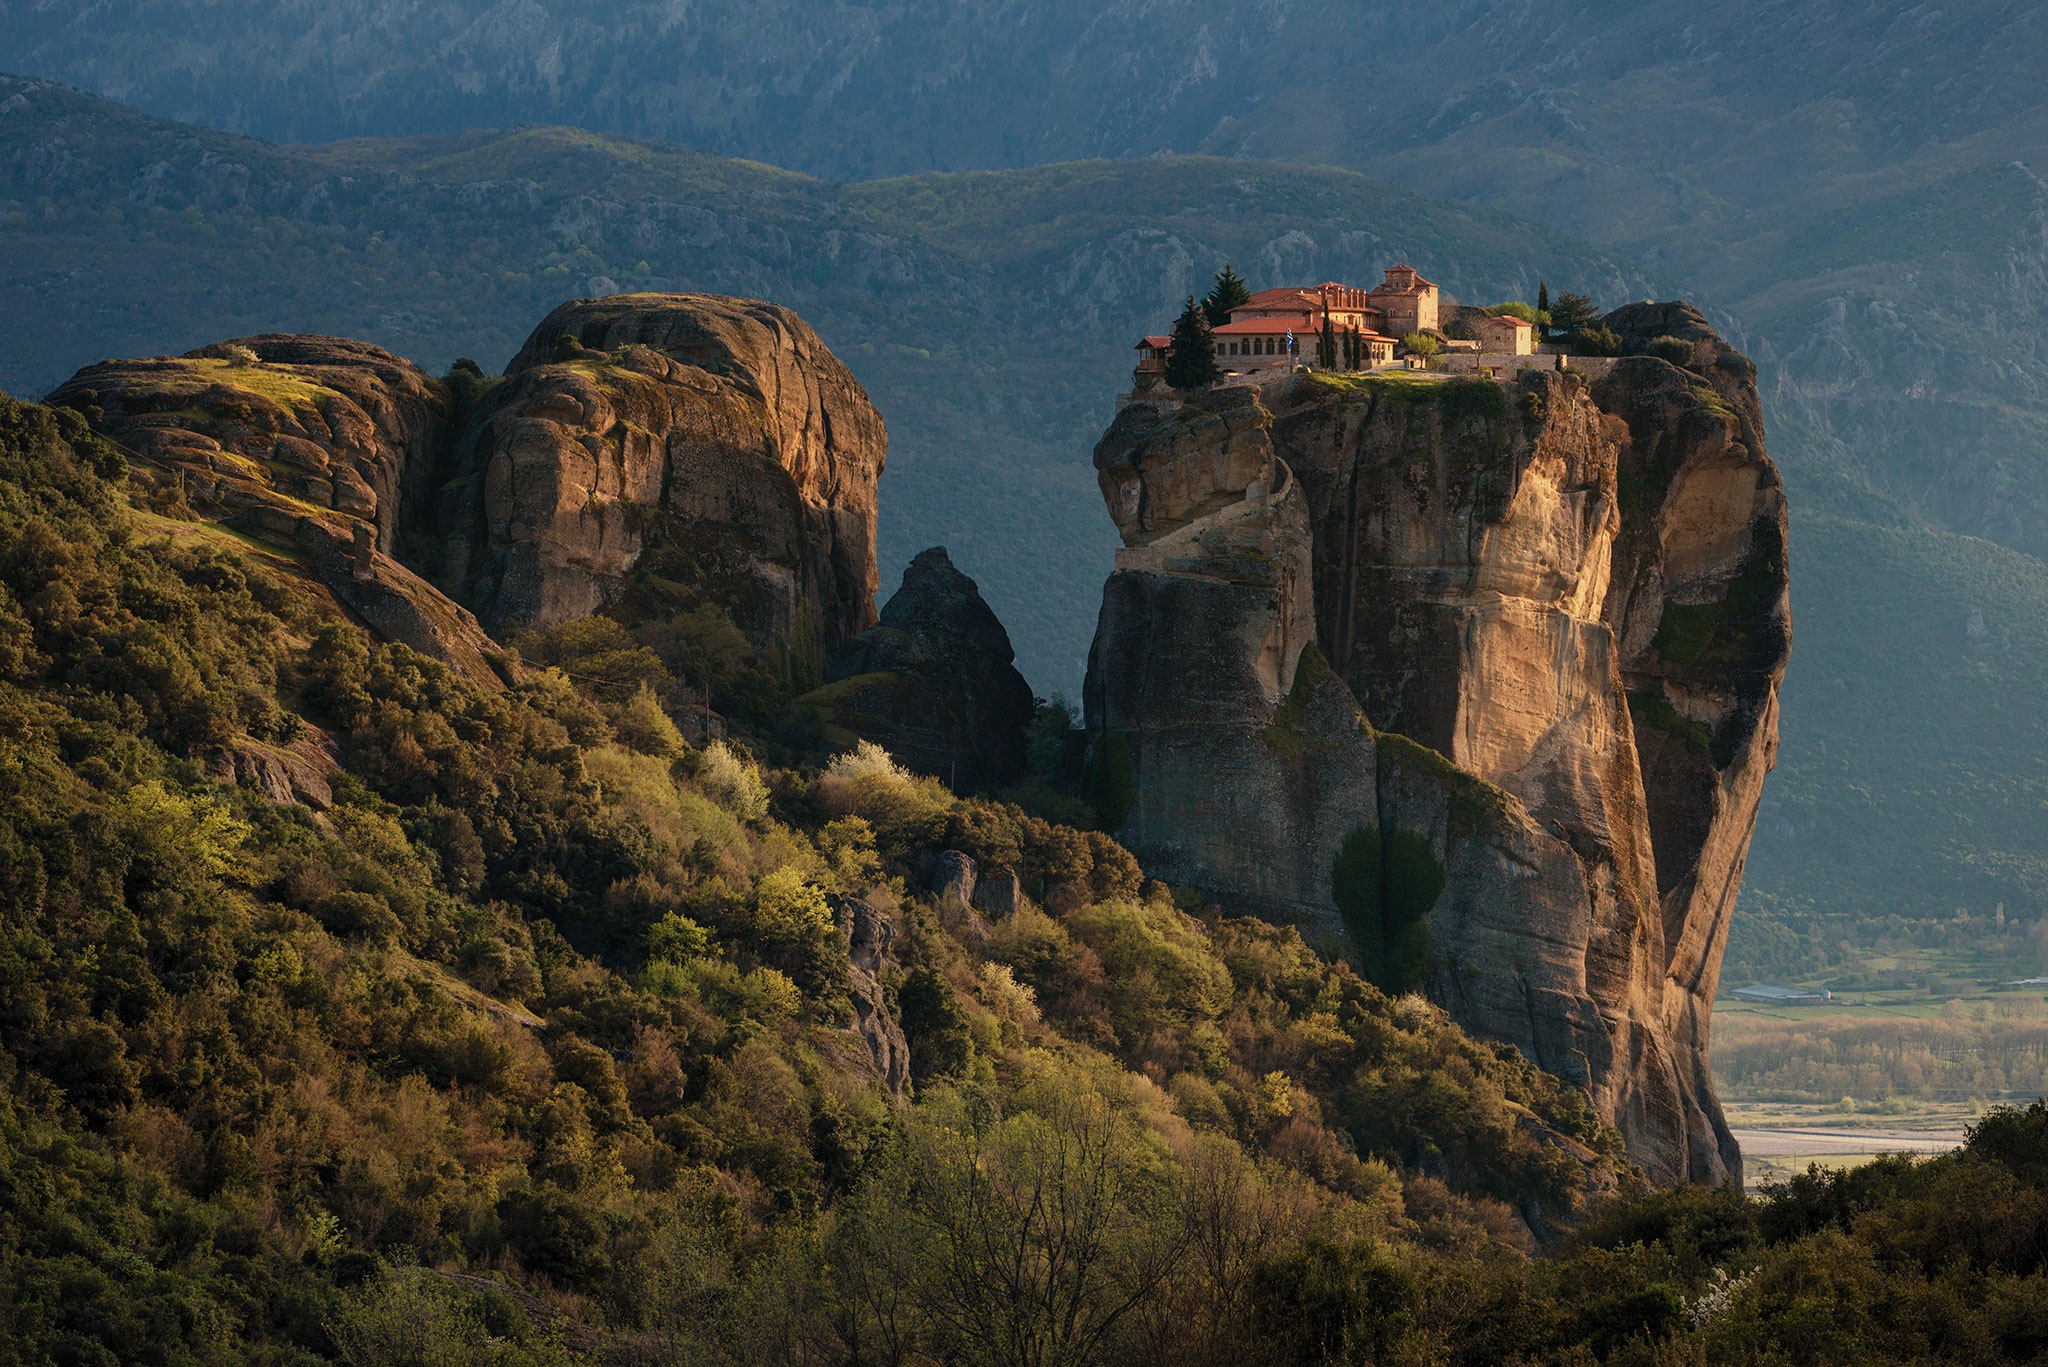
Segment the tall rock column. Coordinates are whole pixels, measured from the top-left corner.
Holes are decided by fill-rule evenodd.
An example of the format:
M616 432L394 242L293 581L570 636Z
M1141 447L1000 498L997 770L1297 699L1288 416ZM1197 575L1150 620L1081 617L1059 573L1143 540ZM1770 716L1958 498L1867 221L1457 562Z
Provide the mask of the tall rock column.
M1327 868L1349 828L1376 820L1371 741L1342 685L1302 656L1313 637L1309 528L1301 488L1271 446L1271 417L1251 388L1232 388L1196 396L1183 405L1140 403L1125 408L1094 454L1100 486L1125 543L1106 587L1084 693L1097 768L1136 794L1120 838L1141 851L1153 876L1208 888L1229 888L1244 909L1284 920L1327 897Z
M1127 408L1096 451L1106 500L1127 544L1106 592L1090 669L1089 718L1098 746L1129 748L1136 802L1122 833L1159 876L1197 884L1229 905L1347 939L1391 989L1422 983L1468 1027L1513 1042L1542 1066L1584 1086L1655 1178L1715 1181L1739 1174L1740 1157L1713 1097L1706 1061L1706 1008L1771 741L1775 688L1785 657L1782 499L1753 431L1744 436L1742 366L1703 344L1690 371L1647 356L1619 361L1597 386L1570 372L1527 370L1517 380L1300 376L1199 397L1181 409ZM1248 555L1172 555L1223 526L1269 468L1288 508L1267 518L1286 570L1257 593ZM1427 909L1427 963L1414 970L1389 950L1401 906ZM1332 877L1336 850L1354 851L1379 881L1366 898ZM1260 669L1272 640L1309 662L1287 675ZM1673 756L1672 737L1706 746Z

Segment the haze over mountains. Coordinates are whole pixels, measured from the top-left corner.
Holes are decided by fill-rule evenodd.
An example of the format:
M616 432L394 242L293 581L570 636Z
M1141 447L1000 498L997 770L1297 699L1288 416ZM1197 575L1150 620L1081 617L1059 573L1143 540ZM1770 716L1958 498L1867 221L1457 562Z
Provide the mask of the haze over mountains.
M884 497L884 578L924 542L945 540L989 590L1039 688L1070 688L1092 605L1058 586L1092 579L1108 549L1080 456L1102 424L1133 327L1157 318L1226 255L1260 286L1303 275L1355 277L1402 255L1476 301L1533 292L1535 274L1615 303L1652 293L1690 296L1760 362L1771 443L1791 489L1797 646L1786 688L1783 763L1767 794L1749 880L1753 908L2034 909L2048 902L2048 734L2033 703L2048 677L2048 498L2048 124L2039 81L2048 39L2027 5L1638 7L1573 0L1386 8L1030 4L872 7L799 1L738 11L665 4L404 6L368 1L325 6L0 4L14 65L170 115L272 138L310 140L548 122L679 140L836 180L1171 152L1336 163L1422 191L1504 208L1606 247L1603 257L1487 214L1429 204L1338 173L1178 160L833 187L757 168L559 132L285 151L179 131L79 103L57 153L46 126L0 117L11 218L7 296L30 310L0 356L0 383L37 392L99 354L179 348L266 326L316 327L368 337L435 364L467 350L496 365L536 309L607 280L762 293L803 310L874 392L896 439Z

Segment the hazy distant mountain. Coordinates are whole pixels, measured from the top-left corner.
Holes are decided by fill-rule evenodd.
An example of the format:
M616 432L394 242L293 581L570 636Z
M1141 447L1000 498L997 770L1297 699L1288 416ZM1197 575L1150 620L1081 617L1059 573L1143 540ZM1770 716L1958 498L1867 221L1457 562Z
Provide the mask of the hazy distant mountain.
M265 2L0 0L0 38L14 69L66 80L157 113L283 140L551 122L678 140L835 179L1178 151L1345 165L1423 192L1501 206L1641 260L1697 297L1762 363L1789 477L1805 503L1987 537L2038 555L2048 550L2048 107L2048 28L2035 5L1979 0L1941 7L1743 0L1712 6L1632 5L1603 0L1448 0L1420 7L1134 0L857 4L839 0L773 0L737 8L632 0L595 9L569 0Z
M1229 258L1257 286L1307 279L1377 280L1376 267L1406 259L1465 300L1533 296L1539 273L1612 297L1651 293L1645 276L1578 242L1500 213L1423 199L1349 172L1193 157L1071 164L1000 174L934 175L841 187L756 164L559 128L288 149L159 120L54 85L0 80L0 387L37 395L97 358L175 351L259 329L328 332L372 340L438 368L462 354L502 366L537 318L562 299L639 288L692 289L766 297L799 309L871 390L891 429L891 456L882 489L884 581L920 548L942 542L980 583L1017 641L1021 666L1039 689L1077 691L1115 531L1102 514L1089 454L1129 376L1134 338L1163 324Z

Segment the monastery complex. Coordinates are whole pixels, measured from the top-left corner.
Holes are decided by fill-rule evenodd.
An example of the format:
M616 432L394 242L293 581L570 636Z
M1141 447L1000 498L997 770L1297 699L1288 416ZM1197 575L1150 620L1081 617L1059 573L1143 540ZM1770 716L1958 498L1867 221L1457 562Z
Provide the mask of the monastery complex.
M1405 264L1386 268L1382 283L1368 290L1335 282L1260 290L1230 313L1229 321L1213 328L1217 362L1225 376L1253 376L1314 362L1326 324L1336 341L1340 369L1423 368L1424 358L1397 357L1401 338L1421 333L1437 338L1441 348L1440 370L1491 373L1538 366L1535 328L1522 319L1455 307L1458 339L1443 335L1439 287ZM1143 392L1161 385L1172 343L1168 335L1150 335L1139 340L1133 390Z

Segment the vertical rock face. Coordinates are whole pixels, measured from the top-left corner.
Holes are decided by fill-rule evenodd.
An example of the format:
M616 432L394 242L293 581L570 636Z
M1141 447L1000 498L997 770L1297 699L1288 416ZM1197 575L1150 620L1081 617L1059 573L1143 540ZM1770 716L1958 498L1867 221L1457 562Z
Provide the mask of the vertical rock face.
M1137 799L1122 833L1159 877L1194 883L1236 907L1352 936L1366 961L1399 979L1397 908L1420 897L1428 910L1429 952L1413 973L1469 1027L1514 1042L1543 1066L1585 1086L1655 1177L1714 1181L1740 1172L1706 1069L1706 1020L1748 838L1775 743L1775 691L1789 647L1782 491L1762 448L1752 371L1681 304L1618 311L1610 323L1639 346L1668 335L1695 342L1689 369L1645 356L1623 358L1596 385L1571 372L1526 371L1520 381L1300 377L1202 395L1181 409L1139 404L1125 410L1096 451L1104 497L1127 545L1105 592L1086 696L1095 744L1128 756ZM1340 901L1331 872L1340 851L1370 850L1370 894Z
M1014 653L1005 629L981 596L974 581L954 567L944 547L934 547L912 559L899 589L882 609L877 625L842 645L829 663L826 686L798 700L817 708L829 725L884 746L900 763L942 779L962 794L996 788L1020 779L1026 766L1025 735L1033 714L1033 694L1014 664Z
M709 296L644 294L577 301L559 307L536 330L467 423L444 473L437 516L438 578L460 589L493 634L547 625L605 610L663 612L714 599L764 653L792 645L816 667L827 651L874 623L876 487L887 449L883 423L859 385L802 320L776 305Z

